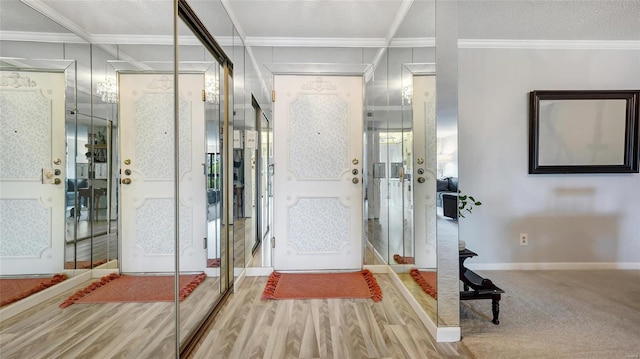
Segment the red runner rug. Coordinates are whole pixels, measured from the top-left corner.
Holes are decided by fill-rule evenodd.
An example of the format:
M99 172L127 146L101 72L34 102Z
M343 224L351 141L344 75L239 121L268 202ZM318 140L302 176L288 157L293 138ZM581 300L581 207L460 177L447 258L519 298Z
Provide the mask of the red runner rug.
M314 299L337 298L370 298L376 301L382 300L382 292L373 274L368 270L364 270L360 272L338 273L306 273L302 274L273 272L270 276L265 287L262 297L263 300L270 299Z
M67 278L65 274L57 274L52 277L24 278L4 278L0 279L0 307L10 304L54 285L63 281Z
M419 271L416 267L410 270L410 274L415 281L419 284L424 291L435 299L437 299L437 276L436 272L430 271Z
M221 258L208 258L207 261L207 266L208 268L215 267L220 267L221 263Z
M114 273L101 278L101 280L94 282L87 287L75 293L59 306L63 308L67 307L75 303L99 303L122 302L170 302L174 300L174 292L175 276L145 276L119 275ZM203 273L195 275L181 275L179 281L180 286L179 299L181 301L185 299L200 283L206 279L206 274Z
M415 260L414 257L406 256L401 256L398 254L394 254L393 259L399 264L414 264Z

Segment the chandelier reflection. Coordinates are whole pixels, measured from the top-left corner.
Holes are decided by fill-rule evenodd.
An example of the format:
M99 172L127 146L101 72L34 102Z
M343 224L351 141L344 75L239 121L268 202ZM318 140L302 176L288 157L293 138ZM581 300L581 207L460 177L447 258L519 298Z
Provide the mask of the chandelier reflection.
M208 103L219 104L219 85L216 76L213 77L208 77L205 82L205 98Z
M101 96L102 101L108 103L116 103L118 95L117 85L115 79L110 77L106 77L104 82L97 82L97 94Z
M402 103L405 104L411 104L412 100L412 94L413 90L412 86L406 86L402 88Z

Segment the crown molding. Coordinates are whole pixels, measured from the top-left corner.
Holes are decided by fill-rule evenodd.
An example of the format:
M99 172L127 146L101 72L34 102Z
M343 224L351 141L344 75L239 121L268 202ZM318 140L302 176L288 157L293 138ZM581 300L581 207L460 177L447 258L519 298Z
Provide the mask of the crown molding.
M385 41L386 39L387 46L391 42L400 26L403 22L406 16L414 1L415 0L403 0L395 16L393 21L390 26Z
M412 47L435 47L435 37L426 37L422 38L397 38L390 40L389 47L403 48Z
M245 46L264 47L361 47L370 48L387 47L387 41L383 38L314 38L292 37L254 37L248 36L245 40Z
M4 41L13 41L36 42L65 43L79 43L86 44L85 40L71 33L61 33L39 32L10 31L9 31L0 31L0 39Z
M39 0L20 0L25 4L35 10L39 12L73 33L87 42L90 42L90 33L80 26L73 21L58 12L46 4Z
M632 40L522 40L478 39L458 39L458 48L481 48L504 49L574 49L597 50L640 50L640 41Z
M274 75L289 74L313 74L336 75L362 75L366 73L371 64L363 63L352 63L348 64L340 63L265 63L262 65Z

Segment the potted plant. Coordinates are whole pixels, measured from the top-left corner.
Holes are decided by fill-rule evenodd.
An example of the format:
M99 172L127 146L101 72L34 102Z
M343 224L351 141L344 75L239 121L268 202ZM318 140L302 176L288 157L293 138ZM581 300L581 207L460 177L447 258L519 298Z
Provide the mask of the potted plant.
M465 213L468 215L472 213L474 207L482 205L483 204L472 196L468 195L463 195L459 189L458 192L458 216L465 219Z
M465 213L468 215L472 213L474 207L482 205L483 204L472 196L468 195L463 195L459 189L458 191L458 217L465 218ZM463 251L466 247L466 242L462 240L459 240L459 251Z

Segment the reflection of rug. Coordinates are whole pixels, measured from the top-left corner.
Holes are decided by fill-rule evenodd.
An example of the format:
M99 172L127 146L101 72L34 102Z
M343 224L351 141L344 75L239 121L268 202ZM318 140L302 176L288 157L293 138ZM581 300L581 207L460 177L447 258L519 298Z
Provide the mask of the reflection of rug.
M373 274L368 270L364 270L360 272L338 273L307 273L303 274L283 273L273 272L270 276L265 287L262 297L263 300L270 299L306 299L329 298L371 298L375 301L382 301L382 292Z
M211 268L212 267L220 267L221 261L221 259L219 258L210 258L208 259L207 260L207 267Z
M394 254L393 259L399 264L414 264L415 260L414 261L414 257L405 256L401 256L398 254Z
M106 259L94 262L93 266L91 266L91 262L87 260L83 261L75 261L76 265L74 267L74 263L73 261L69 261L65 262L65 269L88 269L90 268L99 266L107 262L107 260Z
M60 305L61 309L76 303L98 303L121 302L170 302L174 300L174 292L175 276L140 276L120 275L114 273L107 276L102 277L100 281L94 282L84 289L77 292ZM206 274L202 273L197 275L181 275L179 280L180 286L179 299L183 300L206 278Z
M416 268L412 268L410 273L413 278L421 287L426 293L430 295L435 299L437 299L437 276L436 272L430 271L420 271Z
M7 305L36 293L58 283L63 281L67 278L65 274L57 274L52 277L24 278L4 278L0 279L0 307Z

